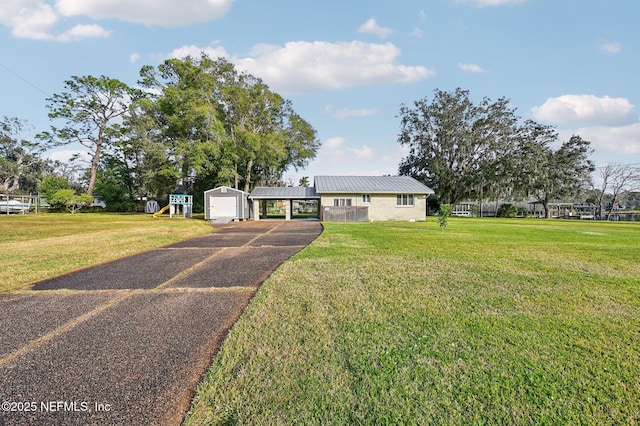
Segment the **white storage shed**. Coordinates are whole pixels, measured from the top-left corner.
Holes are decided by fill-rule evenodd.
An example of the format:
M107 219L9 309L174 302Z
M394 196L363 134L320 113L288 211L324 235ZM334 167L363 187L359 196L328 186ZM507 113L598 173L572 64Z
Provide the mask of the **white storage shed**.
M248 199L249 193L226 186L221 186L204 192L205 220L246 220L250 218L250 207Z

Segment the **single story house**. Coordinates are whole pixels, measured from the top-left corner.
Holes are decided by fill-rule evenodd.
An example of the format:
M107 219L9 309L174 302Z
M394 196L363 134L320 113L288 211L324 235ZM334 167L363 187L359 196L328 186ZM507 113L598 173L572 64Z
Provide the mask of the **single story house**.
M285 213L285 219L291 219L294 202L316 200L318 204L318 217L324 221L374 221L397 220L425 220L427 207L427 198L435 191L409 176L316 176L314 180L314 187L256 187L248 197L253 204L253 219L257 220L266 216L266 202L276 200L283 202Z

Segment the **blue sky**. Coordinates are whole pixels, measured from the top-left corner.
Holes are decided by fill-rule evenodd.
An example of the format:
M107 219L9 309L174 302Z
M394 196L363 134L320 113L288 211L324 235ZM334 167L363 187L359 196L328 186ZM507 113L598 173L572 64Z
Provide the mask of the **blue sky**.
M395 174L404 152L397 142L399 105L432 96L434 89L453 90L457 87L469 90L473 99L508 97L520 116L556 126L564 141L575 133L592 142L595 163L640 164L640 32L637 28L640 3L634 0L351 0L347 1L249 0L2 0L0 7L0 116L25 118L33 127L32 135L49 128L45 98L64 89L63 82L75 75L105 75L135 86L142 65L157 65L168 58L208 52L211 57L224 56L243 70L263 79L271 88L293 102L294 109L316 129L323 148L305 171L289 172L284 177L296 182L302 176L334 174ZM72 147L50 154L55 158L67 158Z

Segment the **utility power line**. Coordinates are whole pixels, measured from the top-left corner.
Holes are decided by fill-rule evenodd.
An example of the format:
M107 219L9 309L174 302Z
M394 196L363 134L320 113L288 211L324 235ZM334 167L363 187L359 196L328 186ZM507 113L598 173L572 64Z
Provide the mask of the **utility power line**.
M0 66L10 73L35 89L47 96L51 95L36 85L32 83L28 80L24 78L20 75L1 63L0 62Z

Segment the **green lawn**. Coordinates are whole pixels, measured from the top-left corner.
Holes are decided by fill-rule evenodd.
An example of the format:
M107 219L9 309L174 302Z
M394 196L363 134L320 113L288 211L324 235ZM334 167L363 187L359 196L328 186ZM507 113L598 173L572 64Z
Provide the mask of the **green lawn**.
M640 224L516 219L512 220L451 218L447 230L440 230L434 218L425 223L326 224L325 232L311 245L285 264L264 284L229 335L200 388L186 425L233 424L364 424L371 425L420 424L627 424L640 424Z
M191 237L209 233L213 230L206 221L161 217L154 219L151 215L139 214L59 214L48 213L24 215L0 215L0 260L2 267L0 273L0 292L18 289L36 281L62 274L78 269L154 248Z

